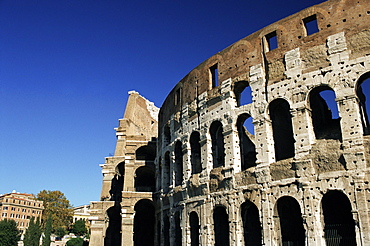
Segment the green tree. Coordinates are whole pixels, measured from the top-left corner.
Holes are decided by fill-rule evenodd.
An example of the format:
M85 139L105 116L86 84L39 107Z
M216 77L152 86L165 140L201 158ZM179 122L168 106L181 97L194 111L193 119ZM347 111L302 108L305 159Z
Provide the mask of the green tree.
M73 225L72 231L75 235L80 236L86 235L87 231L86 225L84 220L80 219L81 220L77 220Z
M81 238L73 238L69 240L68 240L66 244L66 246L82 246L86 245L83 239Z
M46 221L50 214L52 216L52 220L53 232L56 228L61 227L67 229L71 223L73 215L73 210L71 206L69 201L61 191L55 191L43 190L38 193L37 198L43 202L45 208L43 212L42 219L42 223L43 227L46 225Z
M17 228L16 222L13 220L12 220L5 219L0 221L0 245L3 246L17 246L17 242L19 241L20 237L20 233L18 229Z
M29 223L29 225L25 233L23 241L24 245L25 246L39 246L40 239L42 232L39 219L37 219L35 223L35 217L32 217Z
M51 237L52 225L52 218L51 214L50 214L47 219L45 228L44 233L44 237L42 242L42 246L50 246L51 240L50 235Z
M57 227L55 231L55 233L57 237L61 237L61 238L68 233L66 231L63 227Z

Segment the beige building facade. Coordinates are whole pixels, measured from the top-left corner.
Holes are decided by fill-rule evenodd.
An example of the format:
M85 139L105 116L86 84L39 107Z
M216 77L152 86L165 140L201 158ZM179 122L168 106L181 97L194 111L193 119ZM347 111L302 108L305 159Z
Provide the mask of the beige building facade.
M42 213L44 208L43 202L38 200L31 194L12 192L4 195L0 195L0 216L1 214L0 220L7 219L13 219L17 223L17 227L23 235L24 231L25 232L29 225L30 220L33 216L35 220L39 219L41 220Z
M370 193L369 181L370 161L370 130L368 117L370 92L370 2L361 0L330 0L321 4L313 6L272 24L237 42L203 62L180 81L169 94L159 112L158 123L149 102L134 92L130 95L124 118L117 129L117 146L115 156L106 158L106 163L102 165L103 177L102 200L91 204L91 246L146 245L183 246L208 245L370 245L369 209Z

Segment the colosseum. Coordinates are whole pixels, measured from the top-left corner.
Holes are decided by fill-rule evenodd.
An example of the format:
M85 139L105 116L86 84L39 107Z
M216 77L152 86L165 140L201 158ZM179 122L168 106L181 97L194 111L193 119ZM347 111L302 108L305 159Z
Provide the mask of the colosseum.
M179 81L168 95L160 109L136 92L130 92L124 116L116 129L117 141L115 153L102 164L103 181L100 201L91 203L91 246L142 246L273 245L295 246L304 245L370 245L370 185L370 130L365 98L370 98L370 0L330 0L321 4L310 7L270 25L238 41L200 64Z

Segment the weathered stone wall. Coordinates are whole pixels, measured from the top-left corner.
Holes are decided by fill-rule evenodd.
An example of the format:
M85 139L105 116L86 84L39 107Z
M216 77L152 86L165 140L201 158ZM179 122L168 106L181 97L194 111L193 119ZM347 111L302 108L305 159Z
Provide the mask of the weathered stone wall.
M101 201L91 203L91 246L148 245L325 245L328 239L350 245L370 245L369 208L370 127L366 116L365 97L370 98L370 92L363 86L370 83L370 0L330 0L306 9L262 29L237 42L203 62L180 81L167 97L159 112L159 120L157 125L157 108L135 92L131 93L124 117L117 128L117 144L114 156L108 157L102 166L103 178ZM338 108L339 118L333 117L329 107ZM243 123L252 119L253 132ZM333 98L327 98L321 93L332 93Z
M175 86L160 109L157 163L157 218L156 245L194 245L194 236L199 237L200 245L244 245L251 240L247 235L252 232L244 218L249 218L252 208L258 219L256 223L261 227L260 245L275 245L302 240L305 245L325 245L326 236L338 229L327 229L333 224L327 208L333 205L333 199L350 218L337 223L349 224L353 234L347 244L370 245L369 210L369 141L362 118L359 87L364 80L370 77L370 2L362 0L330 0L324 3L306 9L273 24L239 41L200 64ZM334 107L338 107L340 118L333 120L318 95L322 91L332 91L335 95ZM249 138L248 147L243 147L239 118L243 116L253 118L254 134L245 133ZM201 173L194 173L193 148L191 137L193 132L199 132ZM216 210L220 207L226 211L229 231L224 235L218 221ZM223 149L211 130L213 122L221 122ZM239 102L244 87L251 87L252 102L244 105ZM318 26L318 32L308 35L304 23L315 18ZM177 141L182 143L181 169L174 153ZM276 33L278 47L272 50L268 43L271 33ZM212 69L217 65L219 86L212 85ZM290 234L285 223L296 223L297 231ZM191 217L194 213L198 216L199 228L195 230ZM179 170L182 170L182 184L174 185ZM284 215L285 206L293 215ZM181 216L180 222L174 218L179 211ZM255 146L255 157L250 149ZM181 234L181 241L175 239ZM214 163L223 163L219 167Z

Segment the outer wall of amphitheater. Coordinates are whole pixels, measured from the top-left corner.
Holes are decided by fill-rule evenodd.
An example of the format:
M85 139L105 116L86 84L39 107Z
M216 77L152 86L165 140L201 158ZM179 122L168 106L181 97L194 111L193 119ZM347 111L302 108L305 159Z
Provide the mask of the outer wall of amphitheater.
M92 220L92 235L107 237L106 232L110 222L109 218L102 222L103 215L107 213L108 203L121 205L116 214L121 217L118 244L108 240L104 245L294 245L370 245L369 209L370 131L366 99L370 100L370 0L331 0L308 8L268 26L237 42L200 64L175 86L160 109L158 117L158 132L146 132L142 142L136 142L136 148L145 145L156 144L156 156L152 166L149 161L138 165L136 159L153 157L132 153L129 163L134 163L131 173L125 173L120 182L131 182L133 188L122 189L123 199L115 201L108 192L102 201L94 203L96 216ZM142 165L152 168L156 183L139 185L131 180L140 174L134 170ZM124 160L128 156L116 151L115 158ZM105 179L106 187L112 187L111 177ZM158 135L157 141L150 138Z

